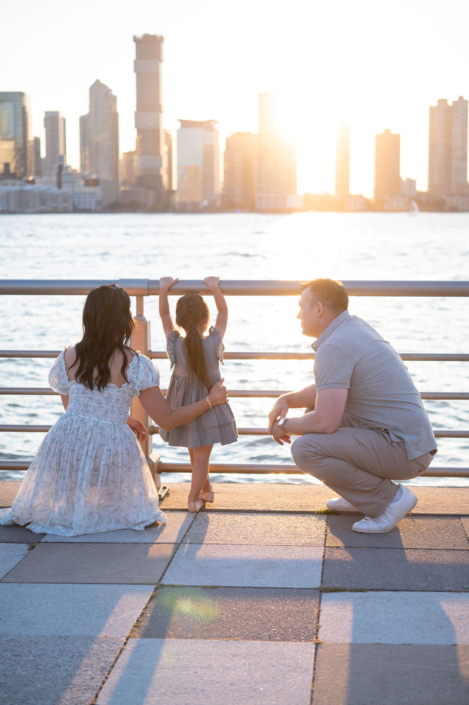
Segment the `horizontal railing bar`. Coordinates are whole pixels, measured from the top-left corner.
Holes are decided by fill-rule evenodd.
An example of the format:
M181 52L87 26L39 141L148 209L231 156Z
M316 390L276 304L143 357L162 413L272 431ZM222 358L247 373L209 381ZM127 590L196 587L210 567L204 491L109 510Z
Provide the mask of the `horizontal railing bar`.
M264 352L224 352L224 360L314 360L314 353L269 352ZM408 361L445 361L450 362L455 361L469 362L469 354L459 353L400 353L401 360ZM0 358L8 358L12 359L19 358L46 358L55 359L59 355L61 351L10 350L0 350ZM152 359L167 359L167 354L163 351L150 351L148 356Z
M292 390L228 390L228 396L231 398L276 398ZM59 396L58 393L49 388L21 387L0 387L0 395L9 395L20 396L39 395L37 396L48 395ZM421 392L421 398L425 400L469 400L469 393L459 392ZM168 391L162 388L163 395Z
M214 464L210 463L210 470L212 473L241 474L303 474L294 464L262 464L258 465L252 464ZM420 476L435 477L454 477L469 478L469 467L465 468L445 467L431 467ZM191 473L191 465L184 463L166 463L164 462L159 464L159 472Z
M434 431L435 438L469 438L469 431L457 430L438 430L440 431ZM244 427L236 429L238 430L238 435L261 436L269 436L268 429L260 427ZM155 435L159 433L159 428L153 424L150 428L150 434ZM3 429L0 425L0 431Z
M89 280L0 280L0 295L86 295L92 290L102 285L106 285L117 284L126 290L129 295L144 296L149 296L149 279L133 279Z
M50 425L35 425L13 424L5 424L0 426L0 432L8 432L6 433L15 432L21 432L42 433L46 433L53 427Z
M238 474L302 474L300 470L293 464L220 464L215 463L210 465L211 473ZM441 467L431 467L423 474L427 477L455 477L464 478L469 477L469 468ZM0 461L0 471L22 471L28 470L32 460L27 461ZM180 473L191 472L191 465L184 463L168 463L164 462L159 464L159 471Z
M53 427L49 425L35 425L13 424L0 425L0 432L47 432ZM469 431L457 430L438 430L433 432L436 438L469 438ZM268 428L245 427L243 428L238 428L238 435L261 436L268 436ZM150 434L155 435L159 433L159 428L153 424L150 428Z
M85 295L98 286L105 284L119 284L131 295L147 296L159 294L159 280L139 279L97 280L0 280L0 295ZM469 281L409 281L405 280L373 281L342 281L350 296L463 297L469 296ZM242 296L298 296L301 292L301 282L294 280L221 280L220 287L224 294ZM208 289L202 280L180 280L170 291L171 296L195 292L208 293Z

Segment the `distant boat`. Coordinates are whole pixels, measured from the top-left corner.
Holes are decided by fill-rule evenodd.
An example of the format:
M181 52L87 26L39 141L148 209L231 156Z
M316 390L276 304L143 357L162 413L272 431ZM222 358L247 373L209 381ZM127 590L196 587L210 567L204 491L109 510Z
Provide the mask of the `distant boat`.
M420 212L418 205L414 200L411 200L410 205L409 212L412 214L416 214Z

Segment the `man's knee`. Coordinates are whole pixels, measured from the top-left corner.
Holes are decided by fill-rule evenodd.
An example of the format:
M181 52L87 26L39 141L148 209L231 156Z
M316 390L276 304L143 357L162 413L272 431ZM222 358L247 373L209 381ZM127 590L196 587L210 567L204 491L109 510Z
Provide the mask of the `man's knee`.
M293 459L296 465L301 469L309 470L314 463L314 460L320 456L319 452L307 437L306 435L298 438L292 443L291 451Z

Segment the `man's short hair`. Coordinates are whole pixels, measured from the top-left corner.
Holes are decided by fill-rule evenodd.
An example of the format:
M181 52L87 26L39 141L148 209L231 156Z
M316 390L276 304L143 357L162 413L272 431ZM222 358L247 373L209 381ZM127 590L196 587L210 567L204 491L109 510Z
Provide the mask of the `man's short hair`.
M309 289L309 290L316 301L320 301L328 310L337 315L348 309L348 305L349 299L347 291L341 282L326 278L321 278L306 282L301 284L303 290Z

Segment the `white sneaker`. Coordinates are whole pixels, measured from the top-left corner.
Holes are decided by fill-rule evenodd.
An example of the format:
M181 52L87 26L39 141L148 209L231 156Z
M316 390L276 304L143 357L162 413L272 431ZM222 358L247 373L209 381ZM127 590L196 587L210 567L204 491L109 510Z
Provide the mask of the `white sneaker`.
M398 523L403 518L416 506L418 500L412 492L407 487L400 485L402 489L402 496L396 502L389 504L387 508L377 518L366 517L362 520L355 523L352 527L354 531L362 533L386 533L391 531Z
M345 512L359 512L359 510L353 505L344 498L340 496L339 498L335 498L328 500L326 504L327 508L334 511Z

